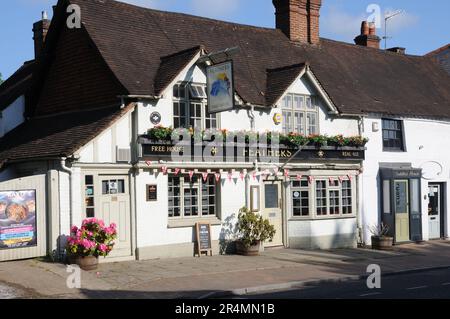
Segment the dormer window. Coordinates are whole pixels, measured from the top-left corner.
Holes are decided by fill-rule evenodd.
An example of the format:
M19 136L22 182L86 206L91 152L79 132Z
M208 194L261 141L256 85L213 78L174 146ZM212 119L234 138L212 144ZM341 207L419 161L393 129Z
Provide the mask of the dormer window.
M296 133L306 135L310 135L319 134L319 118L318 111L319 109L315 98L307 95L291 94L287 94L282 101L283 127L283 134Z
M173 94L173 128L190 128L202 130L218 128L217 119L217 115L208 113L206 98L207 100L206 91L206 86L201 84L186 83L185 82L174 85Z

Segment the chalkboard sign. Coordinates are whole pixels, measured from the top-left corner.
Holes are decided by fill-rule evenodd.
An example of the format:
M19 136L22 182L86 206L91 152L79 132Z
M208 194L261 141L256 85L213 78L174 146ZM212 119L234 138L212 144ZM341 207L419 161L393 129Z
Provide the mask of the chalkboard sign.
M277 184L266 184L265 187L265 208L279 208L278 199L279 199L278 186Z
M197 251L199 258L203 253L210 254L212 257L212 248L211 229L211 225L206 223L197 223L196 227L197 239Z

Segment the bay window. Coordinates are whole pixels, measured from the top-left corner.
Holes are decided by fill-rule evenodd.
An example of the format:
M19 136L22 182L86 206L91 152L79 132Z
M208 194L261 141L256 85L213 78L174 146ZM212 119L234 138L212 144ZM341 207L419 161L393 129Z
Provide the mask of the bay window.
M283 128L283 134L296 133L306 135L310 135L319 134L319 127L318 123L319 119L319 109L316 98L310 96L295 94L287 94L284 98L282 102Z
M188 83L179 83L173 87L173 128L190 128L202 130L207 129L213 129L218 128L217 118L217 114L210 114L208 111L206 98L206 89L204 85Z

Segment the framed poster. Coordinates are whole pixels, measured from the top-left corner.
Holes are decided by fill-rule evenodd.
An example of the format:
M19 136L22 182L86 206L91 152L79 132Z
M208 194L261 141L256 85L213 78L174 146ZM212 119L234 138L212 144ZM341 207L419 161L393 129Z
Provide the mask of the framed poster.
M158 197L158 186L156 185L147 185L147 191L146 189L147 197L147 202L156 201L157 201Z
M234 90L233 67L232 61L228 61L223 63L208 66L206 70L207 76L208 109L209 113L216 113L233 110L234 106Z
M212 257L212 247L211 228L211 224L207 223L197 223L196 226L197 248L197 252L199 257L205 252L208 256L208 252Z
M37 246L36 203L36 190L22 190L20 191L0 191L0 249L21 248Z

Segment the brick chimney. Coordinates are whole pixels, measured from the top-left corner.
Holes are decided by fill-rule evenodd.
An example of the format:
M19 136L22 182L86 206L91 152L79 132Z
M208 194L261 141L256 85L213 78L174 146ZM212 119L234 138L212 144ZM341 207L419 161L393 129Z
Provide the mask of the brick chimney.
M44 46L45 41L50 25L50 20L48 20L47 12L43 10L42 15L42 19L39 21L33 24L33 35L35 55L35 59L37 59L41 56Z
M314 44L319 44L320 40L319 35L319 25L320 11L322 0L272 0L276 10L276 28L281 30L291 41Z
M376 28L375 23L368 23L367 21L363 21L361 27L361 34L354 39L354 40L357 45L380 49L380 44L381 38L376 35Z

